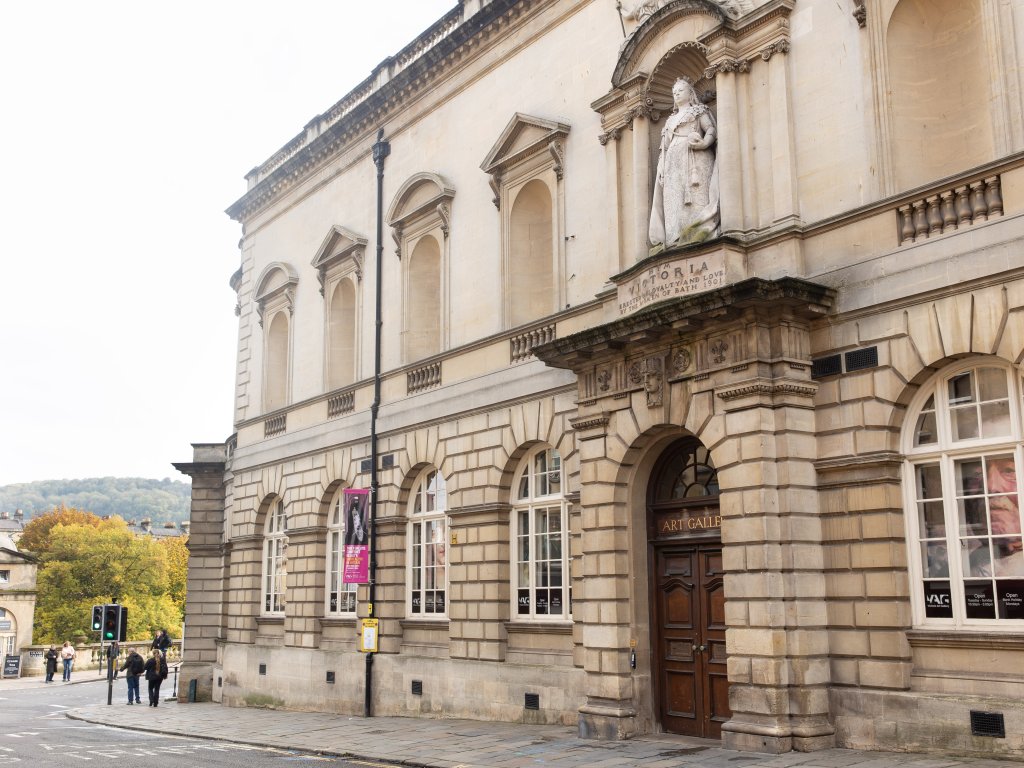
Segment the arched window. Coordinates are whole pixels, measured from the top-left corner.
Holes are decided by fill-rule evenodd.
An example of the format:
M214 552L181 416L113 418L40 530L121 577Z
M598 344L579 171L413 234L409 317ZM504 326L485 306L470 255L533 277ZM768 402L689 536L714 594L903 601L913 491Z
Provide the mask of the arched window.
M345 523L344 503L345 499L344 489L340 488L337 492L331 507L331 516L328 531L328 597L327 612L331 614L353 614L356 610L356 584L342 583L342 576L344 563Z
M515 327L551 314L555 308L553 224L552 196L545 182L535 178L523 186L515 197L509 220L509 309L511 325Z
M415 246L409 259L408 272L406 325L405 330L404 361L411 362L434 355L441 351L441 251L438 242L433 236L428 235L421 238Z
M564 482L561 458L557 450L547 446L541 446L531 451L523 460L515 476L513 508L513 549L515 560L513 592L515 604L513 614L522 620L535 619L565 619L571 615L571 589L568 566L567 507L564 497Z
M0 647L0 653L7 655L11 655L15 654L17 647L16 643L18 629L16 620L13 613L9 613L4 609L0 607L0 628ZM0 571L0 573L10 573L7 571Z
M355 363L356 335L356 291L351 279L341 279L335 287L330 302L328 332L329 341L328 364L329 368L328 389L333 390L353 383L356 379Z
M268 510L265 530L263 583L264 614L283 614L286 606L287 554L287 526L283 500L275 499Z
M712 462L707 448L694 438L685 438L669 449L656 470L653 485L651 502L653 506L666 505L676 507L685 502L706 503L710 497L717 497L719 493L717 471Z
M994 359L977 359L951 367L936 377L915 399L904 433L906 515L916 624L989 627L1009 625L1019 628L1024 622L1024 545L1018 487L1022 464L1021 377L1012 367Z
M410 501L410 546L411 580L409 612L413 617L445 616L447 608L446 594L447 586L446 545L446 495L444 477L432 468L421 475Z

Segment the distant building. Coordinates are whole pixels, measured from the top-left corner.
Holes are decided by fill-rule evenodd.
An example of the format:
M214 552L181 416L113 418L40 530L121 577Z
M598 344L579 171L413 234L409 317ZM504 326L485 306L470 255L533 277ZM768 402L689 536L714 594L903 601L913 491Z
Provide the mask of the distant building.
M9 536L16 544L23 532L24 526L24 512L20 508L11 513L5 510L0 512L0 536L5 535Z
M223 444L199 445L181 470L193 478L184 678L204 696L235 705L266 695L298 709L397 715L576 724L582 736L611 739L664 731L720 740L728 747L773 752L840 747L1024 755L1024 541L1018 493L1024 456L1024 0L453 0L454 9L301 128L247 175L248 189L227 211L241 225L239 268L231 279L239 320L233 436ZM373 588L344 583L348 530L362 535L344 491L369 487L376 468ZM363 618L379 620L379 648L368 664L358 645Z
M19 551L14 541L7 533L0 531L0 655L17 653L22 647L29 645L32 641L36 588L37 562L35 558Z
M132 519L126 521L128 528L137 535L148 536L159 539L187 536L189 532L190 521L185 521L178 523L168 521L158 525L154 526L150 518Z

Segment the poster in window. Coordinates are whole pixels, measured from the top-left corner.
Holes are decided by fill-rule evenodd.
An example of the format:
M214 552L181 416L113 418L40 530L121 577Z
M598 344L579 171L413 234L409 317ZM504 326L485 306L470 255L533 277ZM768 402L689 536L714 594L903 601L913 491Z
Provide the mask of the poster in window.
M930 581L924 583L924 592L925 614L927 618L952 618L953 614L950 585L949 581Z
M344 544L342 582L346 584L364 584L368 582L369 568L369 539L370 535L369 504L369 489L344 489Z
M966 617L973 619L991 619L996 618L994 593L992 584L989 580L982 582L964 582L964 594L966 609Z
M1024 619L1024 580L996 580L999 607L999 617L1006 619Z

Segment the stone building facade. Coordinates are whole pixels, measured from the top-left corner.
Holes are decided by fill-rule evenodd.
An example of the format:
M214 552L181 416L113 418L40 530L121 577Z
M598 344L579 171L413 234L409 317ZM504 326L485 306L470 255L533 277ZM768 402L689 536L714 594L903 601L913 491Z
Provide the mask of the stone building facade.
M36 580L38 564L35 558L19 551L12 538L5 534L0 534L0 656L19 654L21 650L32 643L34 613L37 593Z
M194 479L183 687L231 706L265 702L323 711L575 723L583 736L613 739L662 730L722 740L727 747L772 752L837 746L1008 755L1024 750L1024 558L1017 485L1024 466L1024 108L1017 30L1024 27L1024 3L981 0L465 0L249 174L247 191L227 212L242 225L241 266L232 278L240 321L234 435L223 445L196 444L192 462L176 465ZM372 586L344 584L345 489L368 488L377 459ZM652 212L672 216L699 207L704 218L667 244L655 239ZM377 652L360 652L362 618L378 620Z

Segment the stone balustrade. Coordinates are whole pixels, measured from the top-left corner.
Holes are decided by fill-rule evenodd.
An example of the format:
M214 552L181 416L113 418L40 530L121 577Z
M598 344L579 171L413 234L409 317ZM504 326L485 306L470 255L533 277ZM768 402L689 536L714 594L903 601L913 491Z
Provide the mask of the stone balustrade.
M510 338L510 362L514 364L530 359L533 355L532 348L551 341L555 338L555 323L535 328Z
M407 393L411 394L441 385L441 362L437 361L410 371L407 374Z
M280 414L266 419L264 426L264 436L268 437L282 433L286 431L286 414Z
M900 245L935 236L1003 214L1003 206L999 175L992 175L942 190L900 206L897 211L898 236Z

